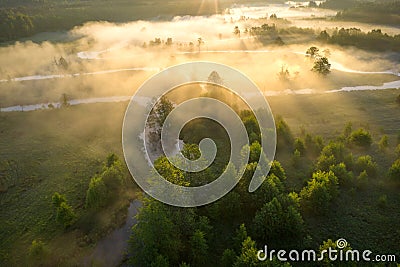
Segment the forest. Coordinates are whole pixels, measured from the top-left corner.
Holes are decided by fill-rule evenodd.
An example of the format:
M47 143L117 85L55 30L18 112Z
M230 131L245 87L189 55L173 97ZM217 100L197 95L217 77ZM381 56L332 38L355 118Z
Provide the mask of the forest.
M285 159L281 162L277 160L273 162L271 170L261 188L253 194L247 193L247 188L260 156L259 130L258 125L251 111L243 110L241 116L249 135L255 138L250 147L250 157L245 174L235 189L220 200L208 206L191 209L185 209L169 206L144 196L144 205L138 216L138 223L133 227L129 247L130 263L134 266L292 266L278 260L259 262L256 255L258 248L264 244L281 249L314 249L320 252L328 247L336 248L335 237L321 241L320 233L313 232L310 226L325 217L330 218L338 205L345 205L340 199L347 195L364 194L374 181L381 180L397 186L400 184L400 132L398 136L395 151L389 145L387 136L383 135L377 145L381 154L397 153L397 158L388 169L378 165L377 161L368 154L374 144L370 131L363 128L354 129L351 122L344 125L342 133L332 140L326 140L321 136L309 134L304 127L299 136L295 136L288 125L282 117L276 117L276 124L278 136L277 159ZM201 184L215 176L215 171L197 174L185 173L177 169L161 157L155 164L156 169L168 180L179 185ZM186 143L182 153L196 159L200 155L197 144ZM385 210L388 206L388 196L384 194L375 200L377 209ZM195 128L209 127L209 120L195 121ZM161 113L169 110L159 106L156 110ZM342 263L342 266L354 266L354 263ZM320 266L330 266L328 261ZM213 134L216 140L223 138Z

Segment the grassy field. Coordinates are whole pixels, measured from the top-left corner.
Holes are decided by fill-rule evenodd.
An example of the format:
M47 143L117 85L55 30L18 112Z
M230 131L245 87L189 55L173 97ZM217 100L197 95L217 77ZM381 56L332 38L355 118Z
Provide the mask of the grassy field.
M97 235L104 235L112 228L124 222L127 207L135 192L133 184L129 184L128 188L118 201L102 213L96 215L88 214L84 207L86 192L90 178L101 170L103 161L110 152L115 152L122 158L121 137L121 127L125 105L94 105L90 105L60 110L4 114L0 114L0 143L0 162L15 162L14 166L5 171L12 174L12 179L6 192L0 193L1 205L1 261L8 259L16 265L21 265L26 259L28 248L33 239L43 240L55 254L51 256L60 259L51 262L75 261L87 248L80 248L79 243L86 234L93 240L99 239ZM51 195L57 191L66 195L68 201L75 210L79 218L77 225L78 230L70 229L65 235L63 230L55 221L54 209L51 200Z
M132 181L125 194L116 204L96 216L101 223L91 225L97 229L84 229L93 214L87 214L84 208L85 194L90 177L101 170L101 163L110 151L122 156L121 137L122 120L127 103L80 105L58 110L6 113L0 113L0 162L14 162L10 171L13 179L8 189L0 194L0 241L0 261L16 265L24 264L29 259L27 255L30 244L35 238L45 242L48 252L48 262L56 262L63 266L80 262L84 256L90 253L93 246L82 241L86 234L95 241L100 232L105 233L122 222L128 201L134 197L136 190ZM400 106L394 102L400 90L386 90L312 95L278 96L268 98L274 114L282 116L288 123L295 135L299 135L302 125L308 132L321 135L327 140L334 138L341 132L346 122L351 121L354 128L363 127L370 129L375 143L370 149L359 153L372 155L379 165L379 176L370 182L365 190L354 192L343 190L334 205L335 209L328 216L307 220L308 227L312 229L313 239L319 241L334 238L345 237L355 248L372 247L377 252L396 252L400 243L400 233L396 224L400 219L397 209L400 204L399 188L387 180L386 173L390 163L394 160L394 149L400 127ZM80 218L76 226L66 232L55 223L54 212L51 202L51 195L56 191L64 194ZM281 161L288 174L288 182L295 191L299 190L307 177L300 178L288 162L289 155L283 153L276 156ZM376 143L384 133L389 136L389 147L386 153L379 152ZM389 198L386 209L379 209L377 200L384 193Z

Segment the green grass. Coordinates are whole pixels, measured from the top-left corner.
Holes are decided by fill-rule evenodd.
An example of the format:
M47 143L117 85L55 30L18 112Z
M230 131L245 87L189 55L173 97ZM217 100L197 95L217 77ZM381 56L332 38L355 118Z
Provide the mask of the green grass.
M0 244L1 257L8 257L17 263L24 258L25 253L17 253L17 249L21 251L27 251L27 247L33 239L40 238L47 242L63 234L61 227L55 223L54 211L51 201L52 194L56 191L66 195L68 201L80 217L85 214L84 206L85 196L89 180L97 172L101 171L102 162L110 152L116 152L122 159L121 136L121 127L125 105L109 105L105 104L100 107L96 105L85 105L61 110L43 111L24 113L1 114L0 121L0 161L13 160L17 163L18 174L14 177L16 185L8 188L7 192L0 194L1 215L0 220L1 246ZM122 205L126 209L126 203L121 203L107 211L117 214ZM120 224L121 218L115 218L116 222L105 222L104 227L113 223ZM131 189L133 182L128 188L129 194L121 198L132 197Z
M400 130L400 107L395 100L399 94L400 90L386 90L382 91L371 91L316 95L308 96L283 96L268 98L274 114L281 114L290 126L295 136L300 136L300 127L304 127L309 132L323 136L326 142L339 136L342 132L346 122L352 122L354 130L363 127L369 129L372 135L374 142L370 149L349 148L355 159L361 155L371 155L378 164L378 176L370 179L366 187L361 189L341 187L340 193L337 199L332 203L330 211L327 215L318 217L305 214L304 218L314 246L318 247L323 241L329 238L336 240L344 237L354 249L370 249L375 253L398 254L400 241L400 232L396 223L400 220L398 209L400 203L399 186L388 179L387 172L391 164L395 159L394 150L397 144L397 137ZM277 159L281 161L287 173L289 189L299 192L311 175L311 161L303 160L304 165L298 170L290 164L291 152L284 151L277 154ZM389 148L384 152L380 151L377 143L384 133L389 136ZM387 204L385 208L379 207L379 197L387 194Z
M0 161L13 160L17 163L15 178L15 186L11 186L6 192L0 193L0 260L13 265L21 265L28 260L26 254L32 240L37 239L44 241L49 251L48 261L62 265L80 262L91 250L91 246L87 244L79 246L83 237L91 233L90 229L83 229L89 216L83 208L85 194L89 180L95 173L101 171L101 163L109 152L115 152L122 158L121 135L122 122L127 102L120 103L80 105L58 110L26 112L0 113ZM398 209L400 202L397 186L387 180L386 171L393 160L397 134L400 129L400 106L394 101L400 90L385 90L330 94L280 96L268 97L274 115L280 114L288 123L295 135L299 135L300 127L304 126L308 132L322 135L326 140L335 138L340 134L347 120L353 122L353 128L364 127L369 128L375 142L370 149L358 153L372 155L379 165L379 176L371 181L364 190L352 192L343 188L339 197L332 205L332 212L326 217L307 217L306 221L315 243L331 238L345 237L356 248L371 248L378 252L396 252L400 243L400 233L396 224L400 219ZM76 227L65 232L54 221L54 211L51 204L51 195L56 191L65 194L69 202L81 218ZM115 226L123 220L124 208L129 197L134 195L135 189L130 189L126 197L105 212L97 215L101 223L95 227L99 231ZM283 153L277 155L287 172L288 181L297 192L308 175L299 177L289 162L290 155ZM389 149L384 153L379 151L377 143L383 134L389 135ZM387 195L387 205L385 209L379 207L378 199L383 193ZM97 237L93 232L92 239Z

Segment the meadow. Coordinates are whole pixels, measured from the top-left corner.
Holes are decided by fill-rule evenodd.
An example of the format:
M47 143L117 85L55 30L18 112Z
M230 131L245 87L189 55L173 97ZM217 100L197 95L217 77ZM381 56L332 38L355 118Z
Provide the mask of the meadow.
M400 155L400 131L399 28L391 22L398 20L397 14L382 20L388 5L398 8L399 2L376 4L379 9L370 21L365 14L352 18L356 12L373 12L366 4L329 0L318 7L308 7L308 3L287 3L279 0L262 3L251 1L235 4L231 1L132 1L122 0L56 1L0 0L1 33L0 58L0 266L107 266L107 261L98 256L99 244L110 242L108 238L124 226L133 229L121 239L127 248L120 252L117 245L108 252L123 255L116 259L124 266L291 266L282 262L257 262L255 254L266 242L275 248L320 249L325 246L335 247L336 239L345 238L354 249L371 249L375 253L396 255L399 263L400 178L393 166ZM246 166L246 173L234 190L215 203L192 209L180 209L163 204L146 196L134 181L125 164L122 146L122 126L129 99L145 81L157 73L174 65L195 61L210 61L232 66L254 81L269 103L277 125L278 143L275 162L262 187L254 193L247 192L248 180L255 168L260 135L253 113L235 106L253 142L250 147L252 157ZM209 171L195 175L175 169L161 156L154 164L168 175L164 178L191 185L204 184L216 178L224 169L230 149L226 135L218 125L199 120L190 122L180 134L186 145L183 152L194 158L199 154L198 141L205 137L215 138L219 150L218 159ZM188 87L170 94L174 104L199 95L225 98L219 91L203 93L205 87ZM134 211L134 222L129 218L133 201L140 201L142 208ZM232 77L219 77L219 83L230 82ZM330 261L317 266L330 266ZM313 267L313 263L298 264Z

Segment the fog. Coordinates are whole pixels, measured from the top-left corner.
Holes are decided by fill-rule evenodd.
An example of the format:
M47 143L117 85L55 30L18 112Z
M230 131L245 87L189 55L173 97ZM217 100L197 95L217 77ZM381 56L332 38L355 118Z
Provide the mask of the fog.
M44 103L58 103L63 93L70 100L132 95L144 81L159 71L173 65L190 61L212 61L229 65L240 70L252 79L266 95L281 94L276 92L322 92L356 86L374 86L378 88L384 84L397 81L400 67L399 61L391 58L392 54L366 52L355 48L343 48L336 46L318 46L321 51L329 50L329 59L332 65L332 73L325 78L312 72L312 61L304 55L308 47L316 44L307 40L301 43L289 43L283 47L263 46L257 39L243 33L245 28L273 22L264 18L267 14L275 13L280 17L303 19L302 27L317 10L309 9L290 9L291 4L282 5L254 6L249 7L235 6L221 14L207 17L197 16L176 17L170 21L138 21L122 24L103 22L90 22L71 31L67 35L76 39L66 43L54 43L46 41L40 43L20 42L0 48L0 107L6 107ZM290 76L282 82L277 75L282 68L288 70ZM240 39L232 32L237 25L242 32ZM162 44L153 46L149 43L159 37ZM331 15L332 11L319 11L321 16ZM66 60L68 67L64 68L60 62L61 57ZM167 44L168 38L172 38L172 44ZM252 18L243 20L242 16ZM199 37L202 41L199 47ZM296 39L297 35L289 38ZM370 24L371 29L376 27Z

